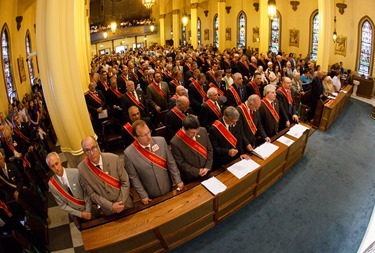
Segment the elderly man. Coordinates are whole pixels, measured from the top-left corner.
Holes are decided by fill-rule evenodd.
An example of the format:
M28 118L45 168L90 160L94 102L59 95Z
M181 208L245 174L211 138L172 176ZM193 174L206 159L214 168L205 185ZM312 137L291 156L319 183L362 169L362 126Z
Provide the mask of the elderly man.
M202 106L201 112L199 116L199 121L201 122L201 126L207 128L207 132L211 126L213 122L221 118L222 117L223 103L219 98L218 88L210 88L207 92L208 99Z
M101 121L108 117L107 106L106 99L102 91L100 90L96 90L94 82L90 82L88 86L89 91L85 94L85 99L86 103L90 116L94 130L97 135L100 135L101 131ZM105 114L107 117L104 118Z
M182 127L171 140L171 149L181 174L182 180L186 183L191 181L196 178L205 176L211 169L213 161L213 149L207 133L206 129L200 126L198 119L195 115L188 115L182 122Z
M287 122L287 116L284 110L276 98L276 87L273 85L268 85L264 87L264 93L265 97L262 100L261 107L260 105L259 112L262 124L267 136L271 137L277 134L279 130L279 126L280 118L282 122Z
M125 158L125 163L132 185L137 192L141 199L143 204L147 205L153 200L151 199L163 195L172 190L171 177L180 190L183 190L184 184L181 179L180 174L172 154L164 138L162 137L151 137L151 132L146 123L142 120L139 120L133 123L132 128L133 134L135 141L128 147L124 150Z
M234 83L226 90L227 102L228 106L233 106L235 107L246 101L247 97L248 97L247 92L243 84L243 79L241 74L240 73L236 73L233 75L233 79Z
M169 83L169 87L171 94L177 93L176 92L177 87L184 84L183 79L183 75L182 71L178 70L174 70L172 73L172 79Z
M291 91L292 83L291 78L283 76L281 82L282 80L281 85L279 89L277 90L276 95L277 99L281 105L281 106L284 110L285 114L287 115L286 122L281 120L280 119L280 124L279 131L283 129L285 126L289 126L290 122L294 122L298 123L299 119L296 113L295 106L294 108L292 95Z
M192 105L191 106L193 111L195 115L199 115L201 110L202 105L207 98L207 96L206 92L208 88L208 86L206 83L206 78L205 74L201 73L197 76L197 80L192 80L188 87L189 97L190 100Z
M81 186L80 183L80 177L78 169L72 168L67 169L62 166L61 161L59 155L55 152L50 152L46 158L46 162L48 166L54 174L50 179L48 183L51 192L60 208L72 215L88 220L92 218L91 209L92 211L92 203L90 198Z
M170 96L170 91L167 83L163 81L162 82L162 77L160 73L155 73L154 76L154 80L151 84L147 86L147 94L161 109L162 110L166 110L168 107L168 102L171 95Z
M124 165L119 156L109 153L101 153L100 148L96 140L91 135L82 140L81 145L83 150L86 155L86 159L81 162L78 166L78 169L81 176L81 183L86 190L92 201L98 204L105 215L109 215L120 212L127 208L131 208L133 204L132 200L129 195L130 184L127 172L124 168Z
M255 94L248 97L246 102L237 107L237 109L240 114L239 124L243 127L243 131L245 136L249 143L253 149L259 143L264 141L271 142L270 138L266 134L261 123L258 110L261 104L261 100L259 96ZM261 139L257 142L256 142L258 138Z
M113 116L120 120L120 122L123 122L121 103L122 94L117 88L117 78L114 76L110 78L110 86L107 90L105 94L107 103L113 113Z
M245 159L249 159L249 156L245 154L246 150L251 152L252 147L244 136L243 130L241 125L237 124L240 115L236 108L230 106L225 109L223 114L223 118L214 122L210 128L209 132L209 136L214 150L214 164L213 168L216 169L234 160L239 157Z
M178 85L175 89L175 94L170 98L169 103L169 109L173 108L176 104L176 100L180 97L183 96L187 96L188 98L187 94L187 90L184 86L180 85Z
M262 74L259 72L255 72L253 78L253 80L249 82L246 86L247 95L249 96L253 94L255 94L259 96L260 97L262 97L261 93L262 83Z
M187 115L192 114L192 110L190 108L190 103L189 99L185 96L180 96L176 101L176 106L171 109L166 115L167 140L170 140L175 134L182 126L182 121L186 116Z

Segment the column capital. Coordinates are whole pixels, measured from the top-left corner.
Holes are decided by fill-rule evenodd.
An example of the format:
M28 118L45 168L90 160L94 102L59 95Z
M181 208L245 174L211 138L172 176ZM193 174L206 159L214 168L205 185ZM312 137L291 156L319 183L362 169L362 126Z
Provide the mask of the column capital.
M224 2L225 4L226 0L218 0L218 2Z
M167 14L160 14L159 17L161 19L165 19L166 15Z
M178 9L176 9L172 11L172 14L179 14L180 12L180 10Z
M199 5L199 3L192 3L191 5L191 9L197 9Z

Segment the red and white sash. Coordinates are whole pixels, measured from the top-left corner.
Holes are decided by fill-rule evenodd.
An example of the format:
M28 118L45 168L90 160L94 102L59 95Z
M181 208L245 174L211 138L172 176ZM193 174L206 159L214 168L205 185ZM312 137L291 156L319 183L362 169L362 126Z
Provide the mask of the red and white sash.
M106 82L100 79L100 81L104 87L106 91L107 90L108 90L109 87Z
M125 82L126 83L129 81L126 75L122 74L121 77Z
M130 123L128 122L124 124L123 127L130 135L131 136L134 138L132 131L132 127Z
M162 169L167 170L166 160L163 158L150 151L149 151L142 147L140 145L137 141L134 141L132 144L136 150L140 153L140 155L149 161L157 165L162 168Z
M151 84L158 93L160 95L166 100L167 100L167 96L164 91L160 88L158 84L154 82L151 83Z
M254 136L257 131L257 128L250 114L248 108L244 105L246 104L241 104L239 107L242 111L246 119L246 121Z
M145 75L142 69L138 69L138 71L142 76L145 76ZM137 77L139 77L137 76ZM138 79L138 78L137 79Z
M206 92L203 89L196 80L192 80L192 83L194 87L199 93L204 100L208 99L207 98Z
M251 81L250 84L251 85L258 96L261 97L261 95L258 87L257 84L256 85L254 81Z
M121 98L122 97L122 93L120 92L116 89L112 87L110 88L111 92L112 92L117 96L115 97Z
M130 92L127 92L126 95L131 99L134 104L135 104L143 110L145 110L145 108L143 104L136 99L134 95Z
M284 87L280 87L279 89L282 93L287 99L289 103L289 104L293 104L293 100L291 95L289 90L289 93Z
M237 142L237 140L233 135L225 126L223 123L217 120L212 124L220 133L233 147L234 148L236 148Z
M208 72L211 77L215 80L215 76L214 71L210 70Z
M94 102L97 102L100 106L102 104L102 100L98 97L100 96L94 94L94 93L90 91L89 90L88 95L96 101Z
M139 80L139 78L137 74L135 73L134 68L133 70L129 70L129 72L133 74L134 78L137 80Z
M277 112L273 106L271 104L265 97L263 100L262 98L262 101L266 106L271 113L274 118L278 123L280 118Z
M176 85L176 87L180 85L179 81L175 79L174 78L171 82L175 87Z
M16 134L22 139L29 144L31 144L31 143L30 139L23 134L18 128L18 127L15 126L13 129Z
M222 117L222 114L218 107L213 103L215 102L211 102L213 101L209 99L209 100L206 101L206 103L210 109L214 112L217 117L220 118Z
M202 144L195 140L187 136L185 132L184 132L180 129L176 134L182 141L186 143L186 145L193 149L193 150L197 152L205 159L207 159L207 150Z
M182 120L187 116L184 114L179 110L175 107L174 106L171 110L176 116Z
M52 177L50 180L51 185L64 197L70 202L82 208L85 208L85 201L80 199L76 198L67 192L55 179L55 178Z
M230 86L229 89L232 93L234 97L237 104L238 105L240 105L242 103L240 98L236 90L233 86Z
M217 86L217 85L211 82L210 84L209 82L209 87L212 88L216 88L218 92L218 93L220 96L224 96L224 92L218 87Z
M116 178L113 177L99 169L91 163L89 159L87 158L86 157L85 161L90 170L99 178L105 183L110 186L116 189L120 190L121 186L120 181Z
M246 61L238 61L241 63L249 70L249 66Z

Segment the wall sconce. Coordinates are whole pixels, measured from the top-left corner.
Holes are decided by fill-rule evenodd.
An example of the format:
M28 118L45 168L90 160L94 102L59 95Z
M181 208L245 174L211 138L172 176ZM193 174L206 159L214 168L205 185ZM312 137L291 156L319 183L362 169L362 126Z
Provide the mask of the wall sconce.
M336 24L336 16L334 16L334 25L333 40L335 44L337 39Z
M103 33L103 37L105 40L108 36L108 33L106 32Z
M336 3L336 7L340 8L339 9L339 12L342 16L344 13L345 8L347 8L347 5L344 3Z
M23 16L18 16L16 17L17 27L17 31L19 31L21 27L21 23L23 20Z
M254 2L253 5L255 7L255 11L258 12L259 10L259 3L258 2Z
M276 0L268 0L268 15L270 19L270 20L274 20L276 17Z
M112 21L110 25L111 32L114 34L115 32L116 34L117 28L117 23L114 21Z
M231 7L232 6L226 6L225 8L228 15L230 13Z
M182 18L182 22L183 26L185 26L186 27L188 23L188 19L189 20L187 15L185 13Z
M297 10L297 6L301 3L298 1L290 1L291 6L292 4L292 8L295 12Z
M205 10L204 13L206 18L207 17L208 17L209 10Z
M150 27L150 31L153 32L154 32L155 28L156 27L152 24Z

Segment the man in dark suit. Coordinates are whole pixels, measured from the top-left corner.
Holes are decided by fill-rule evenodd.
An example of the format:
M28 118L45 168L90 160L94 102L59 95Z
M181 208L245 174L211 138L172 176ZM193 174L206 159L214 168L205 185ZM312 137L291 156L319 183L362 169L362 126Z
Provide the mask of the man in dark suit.
M213 122L221 118L222 116L223 106L224 108L223 103L219 98L218 89L216 88L209 88L207 92L208 99L202 106L201 112L199 115L199 121L201 122L201 126L206 128L207 132L211 126Z
M247 97L247 93L245 88L243 84L243 79L241 74L240 73L236 73L234 74L233 75L233 79L234 83L228 88L226 92L227 100L227 105L235 107L246 101Z
M122 70L121 75L118 75L117 79L118 89L123 95L126 91L126 83L131 80L129 80L128 68L125 64L123 65L122 66Z
M105 120L107 118L99 118L99 114L103 114L103 111L107 110L107 106L106 99L102 91L98 90L95 89L95 84L91 82L88 86L89 90L85 95L85 99L88 109L94 130L97 135L100 135L101 131L101 121Z
M109 215L123 211L124 209L133 207L133 202L129 195L130 185L129 179L123 163L117 155L109 153L101 153L100 148L96 140L91 135L83 139L81 143L82 148L86 155L86 159L81 162L78 166L78 168L80 175L81 183L86 190L92 201L98 204L105 215Z
M162 78L160 73L155 73L154 76L154 81L147 88L147 94L161 109L161 111L168 109L168 102L171 95L170 94L169 88L167 83L162 81Z
M250 78L250 68L249 63L247 57L247 55L243 54L245 55L242 55L240 60L239 60L237 64L239 72L242 76L244 78L247 80Z
M287 121L289 121L290 126L290 122L294 122L298 123L299 119L296 113L295 108L293 105L293 100L291 92L292 80L288 77L282 77L281 83L281 87L277 90L277 99L281 105L284 110L286 115L287 115ZM280 126L283 128L279 128L279 132L280 131L286 126L287 126L287 122L284 122L280 120Z
M165 122L167 131L167 135L166 137L169 141L182 126L182 121L186 116L187 115L192 114L192 110L190 108L190 103L189 99L185 96L180 96L176 101L176 106L171 109L166 115L166 122Z
M214 163L213 168L216 169L223 165L227 164L232 161L239 157L243 159L249 159L249 156L244 153L247 151L251 151L252 147L244 136L242 127L237 122L239 118L239 114L235 107L230 106L225 109L223 114L223 118L214 122L210 128L209 133L209 137L211 141L214 151Z
M200 73L197 79L197 81L193 81L189 84L188 89L189 98L191 102L191 107L195 115L199 115L202 107L202 105L207 98L206 90L207 91L208 90L208 86L206 83L206 78L205 74L201 73Z
M237 109L240 114L240 118L238 123L242 126L244 134L250 145L255 148L257 144L265 141L270 142L270 138L266 134L261 123L258 110L261 104L261 100L259 96L255 94L250 95L246 102L237 107ZM255 141L259 138L258 142Z
M180 174L172 154L164 138L162 137L152 137L151 132L146 123L142 120L139 120L132 124L132 129L135 140L132 145L128 146L124 151L125 157L125 166L130 178L132 185L137 192L141 199L143 204L147 205L153 200L151 199L163 195L172 190L172 185L171 178L178 187L177 189L183 190L184 184L181 179Z
M107 90L105 94L107 103L109 107L113 113L113 116L120 120L120 122L124 122L124 120L122 114L121 102L122 94L117 88L117 78L113 76L113 77L110 78L110 88L108 89Z
M19 195L23 192L25 185L24 186L24 181L21 174L16 166L12 163L5 163L5 157L0 151L0 191L2 191L3 192L7 202L14 200L18 200Z
M261 99L263 97L262 92L262 86L261 88L262 82L262 77L260 73L259 72L255 72L257 73L254 73L253 80L248 83L245 85L248 97L249 96L253 94L254 94L258 95Z
M80 181L80 176L78 170L73 168L67 169L63 168L61 162L59 155L55 152L52 152L47 155L46 160L48 167L55 173L50 179L48 183L51 192L60 208L72 215L88 220L92 218L91 209L92 211L92 203L90 198L81 186Z
M205 176L211 169L213 161L213 149L206 130L204 127L200 127L198 119L195 115L188 115L182 122L183 127L176 134L172 139L170 143L172 152L180 171L182 180L186 183L191 181L196 178Z
M259 112L260 116L263 128L264 128L265 132L268 137L272 137L278 133L279 125L279 121L286 122L287 116L284 111L284 110L276 98L276 87L273 85L268 85L264 87L264 92L265 96L262 100L261 107L260 105Z
M103 68L99 74L99 79L96 86L96 89L102 91L104 94L105 92L109 87L108 82L108 80L107 73Z
M307 114L307 118L309 119L313 119L314 118L316 109L317 103L319 99L323 99L325 98L324 94L324 90L322 82L324 75L325 74L321 71L318 71L316 76L313 79L311 83L311 87L310 106L311 108Z

